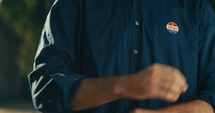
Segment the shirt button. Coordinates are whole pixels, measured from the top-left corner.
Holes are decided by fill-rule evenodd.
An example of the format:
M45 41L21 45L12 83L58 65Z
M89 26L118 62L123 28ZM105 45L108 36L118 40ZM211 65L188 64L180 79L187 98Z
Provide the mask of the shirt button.
M135 25L139 26L140 24L140 22L139 21L135 21Z
M134 54L138 54L138 50L136 49L134 49L133 52Z

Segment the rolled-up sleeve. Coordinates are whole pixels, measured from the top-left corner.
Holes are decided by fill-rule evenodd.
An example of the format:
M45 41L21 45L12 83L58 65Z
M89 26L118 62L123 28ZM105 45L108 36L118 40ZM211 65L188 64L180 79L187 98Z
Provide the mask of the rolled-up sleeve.
M198 86L199 90L197 98L203 100L207 102L213 106L214 109L215 107L215 14L212 9L208 2L205 0L201 0L199 1L203 1L200 5L199 10L200 8L199 21L199 31L198 33L200 37L199 38L199 67Z
M78 46L76 42L78 40L79 32L78 27L79 29L78 22L79 18L78 13L78 4L73 0L57 0L52 7L48 15L42 32L40 41L35 59L34 66L34 70L29 75L29 80L33 102L35 107L39 110L46 113L71 113L73 112L71 108L71 102L74 96L77 89L80 85L85 76L80 74L76 71L77 65L75 62L78 58L77 54L77 50Z

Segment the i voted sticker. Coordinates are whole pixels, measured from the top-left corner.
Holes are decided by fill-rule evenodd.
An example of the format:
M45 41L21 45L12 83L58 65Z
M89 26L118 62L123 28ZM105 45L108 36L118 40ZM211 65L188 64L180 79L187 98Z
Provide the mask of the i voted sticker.
M179 28L177 24L174 22L169 22L166 26L166 28L168 31L169 32L172 34L177 34L179 32Z

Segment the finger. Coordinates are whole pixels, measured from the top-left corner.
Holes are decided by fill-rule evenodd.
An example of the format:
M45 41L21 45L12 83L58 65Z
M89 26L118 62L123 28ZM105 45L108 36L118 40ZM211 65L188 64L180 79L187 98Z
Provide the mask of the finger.
M176 69L174 72L175 76L176 76L176 80L183 85L184 85L188 82L187 81L185 77L180 71Z
M162 76L159 77L161 77L159 82L161 86L165 86L163 87L165 88L171 87L176 90L176 92L177 92L183 88L180 87L184 86L183 87L186 85L186 79L182 73L175 68L171 67L169 67L168 70L161 72L163 73Z
M181 93L184 91L186 91L185 87L186 89L186 84L184 84L176 80L176 81L173 82L172 86L170 86L170 90L171 92L180 94Z
M167 96L168 92L169 94L169 89L165 88L159 89L160 91L157 92L156 98L159 99L167 101L170 101Z
M187 85L186 81L182 80L180 80L180 78L176 80L171 88L173 91L181 93L185 93L186 92L188 88L188 83Z
M173 102L177 101L180 95L180 93L177 93L173 91L170 90L172 89L163 89L160 93L159 91L158 99L165 100L166 101Z
M171 80L173 81L169 81L163 82L157 87L159 87L159 91L156 91L160 93L161 92L164 94L161 94L160 98L163 99L167 100L168 101L175 101L179 98L180 94L184 91L186 91L186 87L183 85L182 84L182 83L175 81Z
M164 90L165 92L165 90L169 92L181 93L182 88L181 83L177 82L175 78L171 80L169 79L170 80L165 80L163 83L162 81L158 83L160 84L158 86L161 91ZM173 75L169 75L167 76L171 76Z
M156 94L159 94L158 97L160 99L168 101L173 102L177 101L183 91L186 91L188 86L180 86L180 84L176 83L173 84L169 86L160 86L163 87L158 89L160 90L156 92L160 92Z
M167 76L172 76L173 75L167 75L162 79L167 79L165 80L159 81L158 85L157 83L157 87L156 94L157 98L167 101L172 101L171 97L172 98L173 98L171 94L173 94L173 92L176 93L180 93L179 90L181 90L181 86L179 89L176 83L175 84L173 80L169 80L171 79L168 77Z
M165 97L167 101L174 102L178 100L180 96L180 93L172 91L169 91L166 95L166 97Z
M175 82L171 85L170 86L166 86L164 90L163 88L163 91L167 90L166 91L165 99L168 101L173 102L177 101L180 96L181 93L183 93L183 91L186 91L186 86L182 86L182 84L176 81L177 82Z
M187 81L185 77L180 71L176 70L175 69L174 75L175 73L175 79L173 80L174 82L174 84L172 88L174 90L177 92L183 93L186 92L187 88L188 88Z
M182 93L185 93L186 92L188 88L188 84L187 84L183 87L182 88Z
M172 102L177 101L179 97L182 92L182 86L176 82L172 84L171 85L166 83L163 84L163 86L161 85L157 94L159 94L159 98L164 100Z

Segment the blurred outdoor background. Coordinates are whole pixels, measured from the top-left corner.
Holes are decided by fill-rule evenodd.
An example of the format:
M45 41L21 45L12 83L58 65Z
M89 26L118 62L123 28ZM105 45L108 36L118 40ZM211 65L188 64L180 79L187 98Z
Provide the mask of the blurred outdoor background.
M0 0L2 2L0 5L0 113L36 113L31 102L29 87L28 83L27 78L28 73L32 71L32 66L36 49L43 25L47 14L54 0ZM211 4L215 7L215 0L210 0Z
M0 113L37 113L34 111L28 111L34 109L31 100L28 82L27 77L28 73L32 71L32 66L36 49L43 25L47 14L54 0L0 0L2 2L0 5ZM10 109L10 111L7 110Z

